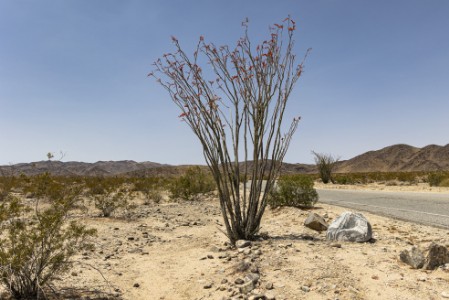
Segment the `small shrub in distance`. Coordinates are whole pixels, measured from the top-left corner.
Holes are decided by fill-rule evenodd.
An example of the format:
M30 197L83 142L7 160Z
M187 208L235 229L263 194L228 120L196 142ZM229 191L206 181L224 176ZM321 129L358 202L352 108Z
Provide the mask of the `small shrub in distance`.
M163 198L162 192L164 188L167 184L165 179L161 178L153 177L155 178L145 178L135 179L133 183L133 190L136 191L141 192L145 198L144 201L145 205L149 205L151 201L157 204L161 202Z
M101 211L103 217L109 217L119 208L126 208L128 204L128 199L132 196L128 190L122 188L116 191L111 189L105 190L103 193L94 195L94 201L95 207Z
M330 182L335 183L333 177L333 172L336 165L339 160L339 158L335 157L330 154L317 153L313 151L312 152L313 156L314 154L314 159L323 183L326 184Z
M10 194L0 205L0 227L2 234L0 238L0 281L4 288L16 299L46 299L45 288L52 289L52 282L63 273L69 270L72 264L71 258L79 250L93 247L89 242L89 238L95 234L95 230L87 228L74 222L68 222L67 217L78 197L80 189L72 189L54 184L52 195L64 191L61 198L52 200L50 208L41 209L38 201L34 204L32 209L23 203L21 199Z
M179 198L187 200L193 200L197 199L200 194L204 194L212 191L216 189L216 185L215 182L210 174L202 169L198 166L196 166L188 169L185 174L179 177L174 179L169 186L170 198L175 199Z
M314 184L313 180L310 176L302 175L289 175L280 177L275 187L270 194L268 201L269 205L273 208L282 206L301 207L313 207L318 200L318 192L313 188Z
M445 177L439 184L439 187L449 187L449 177Z
M158 204L162 201L163 198L162 191L158 189L154 189L152 190L148 190L145 194L146 199L145 203L148 204L150 203L147 201L153 201L153 203Z
M430 186L434 186L436 187L440 186L440 184L444 181L445 177L443 173L444 172L434 172L429 174L427 179Z
M346 185L352 185L356 183L356 182L353 176L350 175L352 174L335 174L333 178L335 183L337 184Z

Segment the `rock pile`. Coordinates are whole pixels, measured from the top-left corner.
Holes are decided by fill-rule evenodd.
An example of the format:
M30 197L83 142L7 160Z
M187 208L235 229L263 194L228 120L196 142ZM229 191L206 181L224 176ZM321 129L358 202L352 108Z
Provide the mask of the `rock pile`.
M436 244L432 242L428 248L425 255L418 247L414 246L409 249L401 251L400 256L400 260L415 269L419 269L422 268L428 270L434 270L439 267L449 263L449 250L445 246Z

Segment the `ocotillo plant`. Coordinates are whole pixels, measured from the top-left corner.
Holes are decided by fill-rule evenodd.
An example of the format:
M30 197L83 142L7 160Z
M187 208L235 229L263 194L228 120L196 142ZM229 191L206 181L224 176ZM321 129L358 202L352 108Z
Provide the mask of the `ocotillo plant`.
M202 144L204 156L217 184L219 198L227 235L232 243L239 239L252 239L258 232L261 220L267 204L267 196L272 187L279 172L285 155L300 118L294 118L286 132L282 134L281 127L287 102L295 84L303 72L303 62L297 65L293 51L294 42L293 37L296 26L295 21L288 17L280 24L275 24L269 28L269 38L255 47L251 43L248 32L248 20L243 21L244 33L233 50L228 46L218 47L212 43L206 43L204 37L200 37L193 55L189 57L182 48L177 38L171 37L177 51L166 54L155 62L155 70L148 76L153 76L169 93L173 101L181 111L180 117L191 129ZM206 62L211 68L210 79L200 64ZM252 168L248 165L252 160ZM261 182L264 177L266 184Z

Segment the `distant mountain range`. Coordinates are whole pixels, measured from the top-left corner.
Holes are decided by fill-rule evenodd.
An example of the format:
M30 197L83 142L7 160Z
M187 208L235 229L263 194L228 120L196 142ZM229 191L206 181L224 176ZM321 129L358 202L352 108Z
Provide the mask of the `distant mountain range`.
M384 172L401 171L405 172L416 171L426 171L449 170L449 144L445 146L431 145L421 148L414 147L403 144L398 144L374 151L370 151L348 160L338 162L336 169L336 173L363 172ZM167 176L180 174L184 172L188 166L175 166L162 164L151 162L138 162L128 160L124 161L100 161L95 163L48 161L42 161L30 163L24 163L7 166L0 166L0 174L11 174L12 171L16 174L36 175L45 172L49 172L55 175L70 176L76 175L81 176L130 176L134 177ZM316 165L306 164L296 164L284 163L282 173L286 174L307 173L317 173ZM250 169L252 166L252 162L248 162Z

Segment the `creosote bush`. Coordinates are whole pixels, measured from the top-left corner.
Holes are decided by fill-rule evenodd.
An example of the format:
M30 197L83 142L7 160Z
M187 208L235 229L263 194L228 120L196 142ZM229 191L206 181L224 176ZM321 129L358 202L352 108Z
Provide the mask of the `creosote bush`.
M157 204L161 202L163 198L163 194L164 189L168 189L169 184L169 180L165 178L159 177L151 177L147 178L140 178L132 180L133 184L133 191L137 192L141 192L145 198L144 202L146 205L150 204L150 201Z
M448 175L443 173L444 172L433 172L428 175L428 182L430 186L434 186L436 187L440 186L444 186L444 182L445 180L447 181L449 180L449 176Z
M16 299L46 299L46 292L52 290L52 282L59 276L70 269L72 265L71 257L79 250L93 248L89 240L95 234L95 230L89 229L73 221L68 222L68 214L77 201L81 190L75 186L68 187L56 181L47 174L45 178L39 178L35 184L39 185L39 180L46 180L49 184L49 190L44 193L51 205L43 209L40 204L41 199L36 199L32 205L28 205L20 198L10 193L0 204L0 227L1 231L0 242L0 278L2 286ZM40 190L42 186L35 187L31 184L32 189Z
M95 207L101 211L103 217L110 217L117 209L122 208L126 209L129 203L129 200L133 198L133 196L130 191L124 188L117 189L106 189L103 193L94 195L94 201Z
M300 207L313 207L318 200L318 194L314 187L314 182L312 177L305 175L290 175L286 176L281 176L277 182L277 184L274 189L270 192L269 199L269 203L272 208L283 206Z
M217 188L214 180L210 173L204 170L198 166L188 168L185 174L177 178L173 179L169 186L170 198L173 199L177 199L179 198L187 200L196 200L201 194L205 194L213 191Z

